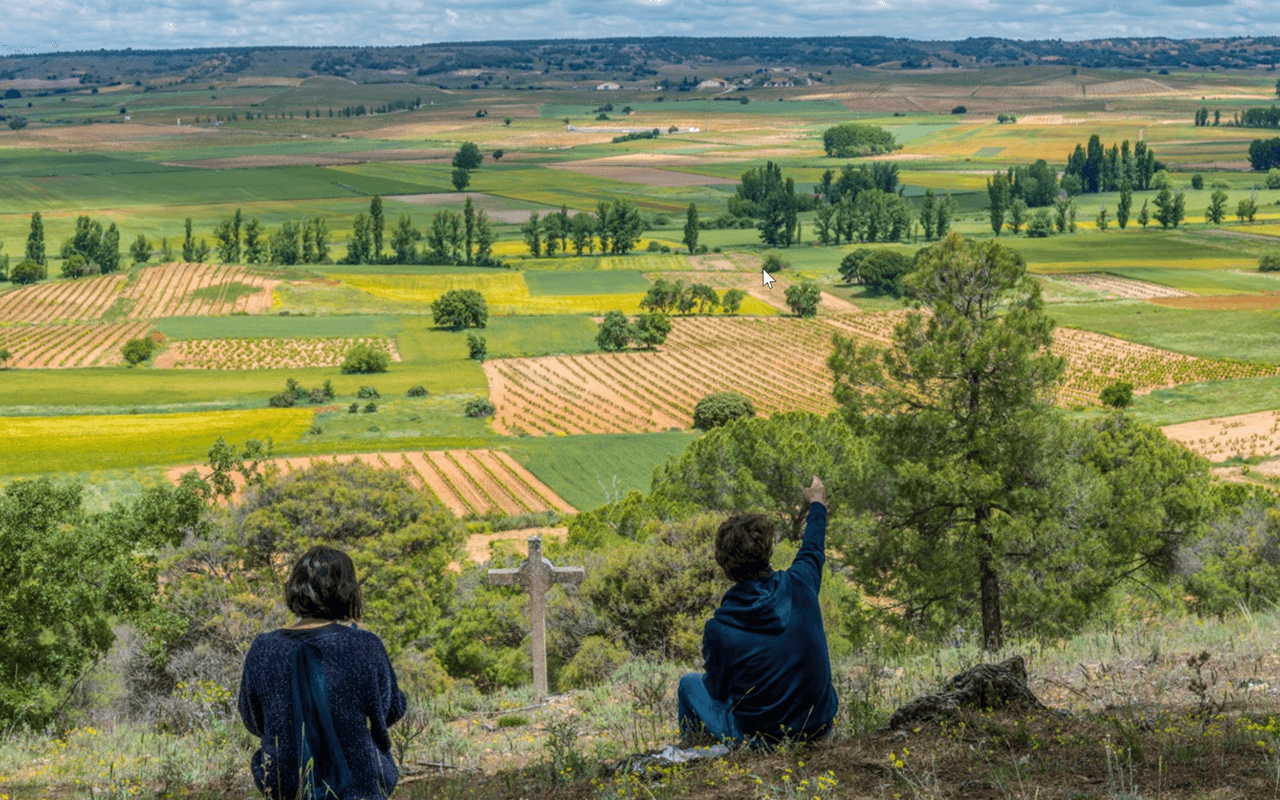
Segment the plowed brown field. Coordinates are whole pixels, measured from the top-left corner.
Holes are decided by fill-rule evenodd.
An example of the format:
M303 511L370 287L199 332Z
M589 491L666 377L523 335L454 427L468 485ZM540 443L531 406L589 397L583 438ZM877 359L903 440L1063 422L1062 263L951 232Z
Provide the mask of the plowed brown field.
M1254 457L1268 457L1280 455L1280 410L1275 410L1190 422L1167 426L1162 429L1169 438L1181 442L1196 452L1214 461L1221 461L1233 457L1249 458Z
M366 453L313 457L279 458L269 462L284 473L302 470L319 461L346 463L356 460L381 468L403 469L414 485L425 489L455 515L464 516L496 512L510 515L554 510L573 514L575 509L505 452L485 450L453 450L449 451ZM192 469L208 475L208 467L201 465L185 465L167 470L166 477L175 484L182 474ZM237 476L237 488L244 484Z
M13 355L7 366L21 368L60 368L114 366L122 363L121 348L128 340L145 336L150 326L149 322L36 325L0 326L0 347L8 350Z
M717 391L736 391L750 398L762 415L791 410L805 410L822 414L833 410L832 379L825 363L835 333L872 343L889 345L894 327L908 311L842 314L812 318L674 318L672 334L659 350L584 355L490 360L483 365L496 411L494 430L505 435L525 433L535 435L658 431L691 427L693 408L701 397ZM1096 404L1099 392L1115 381L1129 381L1138 392L1185 383L1280 374L1280 366L1211 360L1161 350L1090 332L1059 328L1052 349L1069 363L1058 401L1064 404Z
M304 339L242 339L186 340L172 342L155 360L154 368L229 370L227 369L271 369L338 366L344 361L346 352L356 343L371 344L389 352L393 361L401 360L393 340L381 338L308 338Z

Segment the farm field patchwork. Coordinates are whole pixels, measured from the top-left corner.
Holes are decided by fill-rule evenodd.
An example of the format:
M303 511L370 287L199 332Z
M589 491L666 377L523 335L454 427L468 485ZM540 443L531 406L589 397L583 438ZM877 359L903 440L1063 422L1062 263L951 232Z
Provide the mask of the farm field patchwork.
M403 470L416 487L428 493L456 516L473 516L496 512L507 515L528 514L549 511L572 513L575 509L505 452L499 450L475 449L374 452L348 453L331 456L310 456L271 459L266 464L283 474L306 469L316 462L344 463L359 462L378 468ZM187 471L194 469L206 476L210 468L197 464L168 468L165 476L174 483ZM237 474L234 478L237 488L243 488L243 478Z
M497 412L493 428L502 435L540 435L642 432L691 427L695 402L710 392L732 390L751 398L759 413L766 415L787 410L805 410L824 415L834 409L831 377L824 364L833 332L880 344L888 344L894 327L906 311L844 314L806 320L791 318L674 318L671 337L657 352L633 351L624 353L492 360L483 365ZM1130 381L1139 392L1185 383L1280 374L1280 365L1252 364L1195 358L1084 331L1061 328L1055 332L1054 352L1068 359L1068 369L1059 402L1074 404L1094 404L1101 389L1116 381Z

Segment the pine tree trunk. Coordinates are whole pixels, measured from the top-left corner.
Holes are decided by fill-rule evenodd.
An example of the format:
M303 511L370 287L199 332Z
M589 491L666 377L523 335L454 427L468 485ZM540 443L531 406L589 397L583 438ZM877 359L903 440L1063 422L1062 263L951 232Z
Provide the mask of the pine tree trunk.
M984 527L990 516L990 510L986 508L978 508L975 512L974 521L979 533L978 537L982 544L982 551L979 555L979 572L984 648L989 652L996 652L1003 644L1003 634L1000 607L1000 591L998 575L993 564L993 537Z

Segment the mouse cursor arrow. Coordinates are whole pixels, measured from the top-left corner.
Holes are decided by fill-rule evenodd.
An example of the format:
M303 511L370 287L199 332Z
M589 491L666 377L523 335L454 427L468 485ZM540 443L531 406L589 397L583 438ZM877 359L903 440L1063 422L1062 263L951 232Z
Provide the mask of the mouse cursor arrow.
M767 288L771 288L775 280L767 271L762 269L763 286Z

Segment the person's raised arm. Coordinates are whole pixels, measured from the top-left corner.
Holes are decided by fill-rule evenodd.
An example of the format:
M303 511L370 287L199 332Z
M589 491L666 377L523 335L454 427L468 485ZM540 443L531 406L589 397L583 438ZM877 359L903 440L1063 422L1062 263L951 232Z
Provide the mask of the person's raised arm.
M810 485L802 490L802 498L808 506L808 514L803 542L794 559L790 572L795 577L810 583L816 589L820 588L821 570L825 560L825 537L827 518L827 492L821 480L815 474Z

